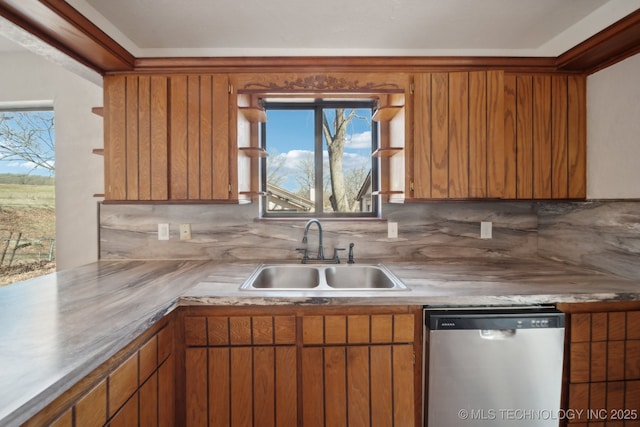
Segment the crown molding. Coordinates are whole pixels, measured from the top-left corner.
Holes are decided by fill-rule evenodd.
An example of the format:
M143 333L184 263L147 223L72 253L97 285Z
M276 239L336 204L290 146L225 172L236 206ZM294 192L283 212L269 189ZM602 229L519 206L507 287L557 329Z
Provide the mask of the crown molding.
M640 8L634 12L591 37L558 57L556 63L557 70L568 71L575 71L590 74L610 66L640 52Z
M88 67L102 74L111 71L120 71L133 69L135 58L125 49L75 9L63 0L0 0L0 15L30 33Z

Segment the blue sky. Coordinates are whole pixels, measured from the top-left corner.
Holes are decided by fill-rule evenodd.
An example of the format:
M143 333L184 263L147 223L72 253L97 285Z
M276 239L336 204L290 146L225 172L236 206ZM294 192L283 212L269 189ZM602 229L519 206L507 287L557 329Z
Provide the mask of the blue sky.
M269 109L267 113L267 149L270 154L275 150L279 157L286 157L284 172L288 178L283 185L288 190L295 191L298 186L294 177L299 170L299 162L313 153L314 141L314 112L307 110L277 110ZM347 140L343 160L345 172L352 168L359 168L365 165L370 168L371 160L371 111L366 109L358 109L358 115L367 117L367 120L355 118L350 122L347 133ZM324 151L325 162L329 158L324 145Z
M40 167L36 167L36 165L26 160L13 158L9 160L0 160L0 174L8 173L15 174L25 174L47 176L53 176L50 170ZM47 118L53 116L53 111L39 111L34 113L45 115ZM53 159L53 152L45 146L41 146L47 156L51 156ZM0 112L0 114L11 117L16 113L12 112ZM55 131L53 131L52 136L55 140ZM14 127L14 123L8 125ZM0 133L0 139L3 137Z

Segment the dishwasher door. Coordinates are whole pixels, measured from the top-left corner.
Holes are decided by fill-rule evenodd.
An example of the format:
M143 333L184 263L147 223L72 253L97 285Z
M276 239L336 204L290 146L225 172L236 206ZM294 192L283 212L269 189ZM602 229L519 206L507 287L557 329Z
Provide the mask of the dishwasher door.
M475 310L425 310L425 338L427 387L426 410L427 427L467 426L517 427L537 427L558 426L562 415L560 411L564 343L564 315L554 309L544 308L527 309Z

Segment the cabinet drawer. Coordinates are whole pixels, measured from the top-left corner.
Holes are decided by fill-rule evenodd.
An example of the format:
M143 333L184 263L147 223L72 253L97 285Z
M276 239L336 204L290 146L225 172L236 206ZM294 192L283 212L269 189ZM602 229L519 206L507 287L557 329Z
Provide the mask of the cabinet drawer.
M296 337L296 323L295 316L213 316L209 317L203 316L187 316L184 321L185 333L185 341L187 346L229 346L258 345L275 345L294 344Z

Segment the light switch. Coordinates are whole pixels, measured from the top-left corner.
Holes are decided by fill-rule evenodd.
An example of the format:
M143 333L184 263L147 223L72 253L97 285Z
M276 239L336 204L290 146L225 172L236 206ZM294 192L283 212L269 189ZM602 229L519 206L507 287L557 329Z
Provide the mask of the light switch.
M158 240L169 240L169 224L158 224Z
M397 238L398 236L398 223L396 222L388 222L388 238Z
M483 239L492 239L492 222L488 221L482 221L481 223L480 238Z

